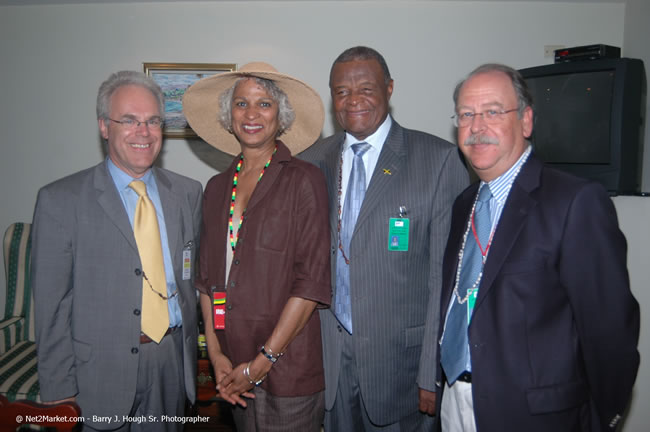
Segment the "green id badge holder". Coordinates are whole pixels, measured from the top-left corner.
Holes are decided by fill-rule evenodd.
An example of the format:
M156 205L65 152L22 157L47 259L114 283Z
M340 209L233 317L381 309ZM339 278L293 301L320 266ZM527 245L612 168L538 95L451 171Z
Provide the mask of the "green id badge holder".
M469 325L475 305L478 293L478 288L471 288L467 290L469 295L467 302L467 319L468 325Z
M409 243L409 218L390 218L389 221L388 244L388 251L408 251Z

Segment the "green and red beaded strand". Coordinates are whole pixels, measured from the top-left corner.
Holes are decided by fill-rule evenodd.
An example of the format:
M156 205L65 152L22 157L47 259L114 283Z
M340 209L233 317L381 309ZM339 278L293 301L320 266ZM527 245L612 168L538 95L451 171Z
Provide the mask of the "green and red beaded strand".
M244 159L243 152L238 162L233 179L233 185L231 197L231 202L229 212L229 230L230 244L233 251L234 252L238 241L239 235L244 218L245 208L240 218L238 231L236 236L234 235L233 224L233 218L239 172L240 172ZM263 176L266 169L270 164L273 157L277 151L277 144L271 156L262 169L258 178L258 184Z

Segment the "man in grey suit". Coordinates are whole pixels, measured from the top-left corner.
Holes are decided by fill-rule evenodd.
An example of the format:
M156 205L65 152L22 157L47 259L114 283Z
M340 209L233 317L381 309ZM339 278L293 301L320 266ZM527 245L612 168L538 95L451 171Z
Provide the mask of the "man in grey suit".
M427 429L432 422L424 413L435 414L435 369L442 258L449 227L451 206L454 199L468 184L468 175L454 146L440 138L418 131L402 128L388 113L393 84L386 62L377 51L366 47L354 47L345 51L335 60L330 73L330 86L336 118L344 131L322 140L300 155L324 170L328 184L332 233L333 308L321 311L326 387L326 409L325 426L327 431L411 431Z
M201 210L201 186L198 182L163 169L152 166L162 147L163 95L157 84L140 72L124 71L112 75L100 87L97 99L97 117L102 138L107 142L108 158L98 165L56 181L39 191L33 223L32 280L34 292L36 337L41 400L51 402L74 400L79 404L86 419L85 430L180 430L183 424L174 421L173 416L182 416L186 397L193 403L195 396L197 332L197 299L193 283L193 261L197 247ZM158 247L138 248L142 241L136 235L141 222L137 214L143 201L149 202L150 227L157 224L153 236ZM144 327L150 300L142 301L151 293L163 306L157 310L165 316L152 320L161 330L155 334ZM156 249L159 266L149 266L143 254ZM146 198L133 187L135 179L146 186Z

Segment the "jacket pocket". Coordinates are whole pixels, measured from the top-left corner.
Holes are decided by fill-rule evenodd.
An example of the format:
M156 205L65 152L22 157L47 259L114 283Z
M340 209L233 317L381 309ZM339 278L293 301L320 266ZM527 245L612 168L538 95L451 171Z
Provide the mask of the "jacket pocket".
M258 233L258 241L257 246L261 249L279 252L284 252L287 248L289 233L289 229L285 229L292 219L284 211L270 208L265 212L263 222L261 222L262 226Z
M587 400L587 392L585 384L580 381L577 381L537 388L528 389L526 393L529 410L531 415L562 411L579 406Z
M414 327L405 329L405 348L413 347L422 345L424 334L424 326Z
M76 358L82 362L86 362L90 360L92 352L92 345L78 341L73 339L72 341L73 345L73 348Z
M526 260L518 260L506 261L501 268L499 272L500 275L511 274L520 274L540 272L544 272L548 271L548 265L546 261L541 259L530 259Z

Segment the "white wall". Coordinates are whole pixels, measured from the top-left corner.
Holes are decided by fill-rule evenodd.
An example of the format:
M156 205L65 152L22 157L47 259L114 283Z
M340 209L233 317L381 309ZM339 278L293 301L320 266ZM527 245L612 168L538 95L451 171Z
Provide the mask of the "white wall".
M0 195L6 204L0 211L0 228L16 220L30 221L38 188L48 182L98 162L101 155L94 110L96 90L109 73L119 69L142 69L142 62L234 62L240 65L255 60L269 61L279 69L304 79L319 91L329 109L328 74L331 62L343 49L358 44L372 45L385 55L396 83L392 102L393 112L400 123L453 139L450 117L453 111L451 92L456 82L473 67L487 61L500 61L519 68L553 62L542 55L544 44L581 45L596 41L618 46L623 45L624 4L437 2L422 1L378 2L366 1L354 2L187 2L41 6L0 6L0 94L4 99L0 107L2 157L0 173ZM163 165L205 182L213 173L215 151L195 143L192 151L185 140L168 140L162 159ZM328 135L334 130L329 110L323 134Z
M646 76L650 73L650 50L648 25L650 21L650 3L646 0L627 0L626 6L625 19L624 46L623 55L627 57L638 58L645 60ZM642 185L642 191L650 191L650 145L648 145L643 154L643 166L645 167ZM650 129L646 120L644 135L644 143L650 143ZM646 118L650 111L650 98L646 98Z
M619 223L628 243L628 267L632 290L641 308L641 333L638 348L641 355L641 364L639 369L628 416L625 423L624 432L644 432L649 430L650 416L648 409L648 402L650 398L650 329L647 318L648 308L650 301L650 293L648 289L650 282L650 270L648 270L648 247L650 240L649 218L650 214L650 198L644 197L621 196L613 198L619 218Z
M360 1L260 2L241 1L63 5L53 6L0 6L0 128L2 132L0 168L0 228L16 221L31 221L37 190L46 183L99 162L102 158L94 111L97 87L111 72L121 69L142 69L142 62L194 62L243 64L260 59L310 83L322 95L328 112L323 135L331 134L335 128L329 111L328 72L332 61L344 49L361 43L377 48L386 58L396 83L392 101L393 114L402 125L427 131L453 140L450 116L453 111L451 92L456 82L476 65L489 61L503 62L517 68L552 63L552 59L543 57L543 45L573 46L600 43L623 47L624 55L641 57L650 65L647 23L650 17L645 0L630 0L630 8L621 3L515 2ZM209 146L197 141L167 140L161 165L204 182L228 162ZM641 425L650 423L650 414L635 401L626 432L644 430ZM633 280L637 296L647 284L647 265L637 263ZM650 388L647 365L636 388ZM647 209L632 204L632 213L647 220ZM650 150L646 154L646 177L650 172ZM645 341L650 330L641 335Z
M650 422L650 414L648 410L650 395L650 322L647 318L650 304L650 269L648 265L650 254L647 247L650 243L650 198L628 197L618 197L614 199L619 218L619 222L628 241L628 266L632 290L641 307L641 332L638 348L641 355L641 362L628 418L625 424L625 431L646 431ZM650 4L647 0L627 0L626 4L623 55L627 57L639 58L644 60L646 71L646 81L650 71L650 46L649 42ZM645 147L642 164L644 168L642 187L642 191L650 191L650 139L650 126L646 123L650 112L650 98L646 98L646 116L644 136Z

